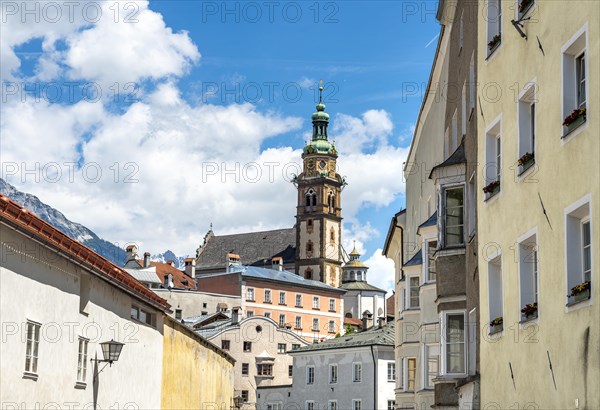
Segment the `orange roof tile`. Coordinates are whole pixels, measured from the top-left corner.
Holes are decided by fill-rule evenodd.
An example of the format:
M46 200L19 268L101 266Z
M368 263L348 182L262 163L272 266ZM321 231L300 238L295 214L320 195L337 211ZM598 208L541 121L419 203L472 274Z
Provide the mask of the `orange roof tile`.
M19 230L30 234L51 246L58 249L100 276L108 282L121 288L162 310L170 309L169 303L144 286L125 271L108 260L38 217L4 195L0 195L0 220L12 225Z
M150 262L151 266L156 267L156 273L161 281L162 281L165 275L171 274L173 279L173 283L175 288L186 289L195 289L196 285L195 280L186 275L185 273L178 269L172 266L167 263L155 262ZM183 283L187 280L187 284Z

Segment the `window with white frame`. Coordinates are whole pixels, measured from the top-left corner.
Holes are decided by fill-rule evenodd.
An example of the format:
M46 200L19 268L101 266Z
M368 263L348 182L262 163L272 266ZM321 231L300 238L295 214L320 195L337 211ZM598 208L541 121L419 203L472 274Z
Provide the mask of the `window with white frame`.
M330 364L329 367L329 382L330 384L334 384L337 383L338 379L338 365L336 364Z
M406 391L415 391L416 375L416 358L406 358L407 367L406 372Z
M487 42L488 56L500 45L502 34L502 11L501 0L487 0L486 18L487 26Z
M315 410L315 408L314 401L306 401L305 409L308 410Z
M37 373L38 356L39 346L40 332L41 324L31 321L27 321L26 326L27 331L26 342L26 353L25 368L25 372L30 373Z
M329 311L334 312L335 312L336 308L335 310L335 299L329 299Z
M329 400L328 403L328 410L336 410L338 409L337 402L336 400Z
M403 287L401 289L401 296L400 300L401 304L401 309L399 313L400 313L405 310L407 305L406 300L406 289L407 288Z
M312 330L315 331L319 331L319 319L317 318L313 318L312 325Z
M437 240L426 240L424 246L426 254L424 255L425 265L424 263L425 271L425 282L432 282L436 280L436 270L435 253L437 249Z
M485 167L484 171L485 175L484 191L487 199L500 191L501 183L501 171L502 167L501 156L501 124L499 120L486 132L485 141Z
M331 320L330 320L328 324L328 332L331 333L335 333L335 321Z
M588 67L587 48L587 22L562 48L562 67L563 79L562 83L563 93L563 134L566 135L586 121L587 115L587 83L586 78L589 71Z
M474 308L469 312L468 317L468 325L467 323L469 337L468 344L468 363L469 375L476 375L476 353L478 321L477 320L477 308Z
M467 101L466 103L467 95L467 84L466 81L463 85L461 101L461 133L462 137L466 136L467 130Z
M387 403L387 410L395 410L395 400L388 400Z
M470 111L474 110L476 105L476 95L475 72L475 66L474 51L473 51L470 62L469 73L469 101Z
M520 298L521 320L527 320L538 316L538 274L538 260L537 235L533 234L519 242L518 247L518 264L519 272Z
M283 403L279 402L277 403L268 403L266 409L267 410L283 410Z
M464 188L463 184L458 186L446 187L442 188L442 199L443 203L442 207L443 217L443 233L444 247L464 245Z
M355 382L361 382L362 380L362 363L353 363L352 374L352 381Z
M487 265L488 271L488 297L489 309L490 333L493 333L503 329L503 284L502 271L501 254L488 261Z
M265 289L264 292L264 303L271 303L271 290Z
M281 305L285 305L286 303L286 293L282 291L280 292L279 293L279 304Z
M302 307L302 295L300 294L296 294L295 299L295 306L298 307Z
M518 113L519 117L518 122L519 137L518 148L518 158L519 172L521 173L531 167L535 161L535 144L536 122L536 95L535 91L536 87L535 83L529 83L526 87L519 99L518 106Z
M409 302L409 308L418 308L419 306L419 293L420 281L418 276L414 276L409 278L410 293Z
M309 384L314 384L315 382L315 367L313 366L307 366L306 371L306 383Z
M360 399L353 399L352 402L352 410L361 410L362 408L362 400Z
M404 391L405 387L404 385L405 373L405 369L406 363L405 358L398 358L399 369L398 376L397 384L397 388L403 391Z
M466 348L465 325L465 312L442 312L442 338L443 374L464 374L466 367Z
M286 353L287 349L287 344L285 343L278 343L277 347L278 351L278 353Z
M576 303L590 298L591 292L591 284L593 267L592 264L592 253L593 245L590 197L590 194L569 207L565 210L566 260L567 288L568 304Z
M249 319L249 317L253 317L254 315L254 311L248 310L250 311L247 311L246 315Z
M302 327L302 317L300 316L296 316L295 319L295 329L301 329Z
M467 217L468 223L469 239L475 234L476 228L476 182L475 173L474 171L469 180L468 187L468 203L467 205L468 209L468 213Z
M396 373L395 370L395 363L393 362L389 362L387 365L387 378L388 382L395 382Z
M280 327L284 327L286 323L286 315L284 314L280 314L279 317L279 321L278 323Z
M247 288L246 295L246 299L250 301L254 301L254 288Z
M424 345L424 358L423 362L424 372L424 387L430 389L434 388L434 384L433 379L437 377L439 373L439 345Z
M77 378L77 382L86 383L87 365L88 339L79 336L78 343L78 357Z
M319 301L319 297L313 297L313 309L319 309L319 305L320 305Z
M264 315L264 317L269 318L271 318L271 312L265 312Z
M517 16L518 20L522 19L532 8L535 3L535 0L516 0L517 6Z

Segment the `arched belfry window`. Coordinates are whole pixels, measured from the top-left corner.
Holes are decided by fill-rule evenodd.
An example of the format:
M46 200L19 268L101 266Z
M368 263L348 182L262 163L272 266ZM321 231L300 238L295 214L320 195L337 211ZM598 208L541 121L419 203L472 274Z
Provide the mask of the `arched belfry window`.
M312 279L313 275L313 273L311 268L307 268L305 271L305 278L308 279Z
M328 203L329 211L331 212L335 212L336 203L335 194L333 191L329 191L328 198Z
M310 188L306 193L305 198L305 206L316 206L317 200L317 195L314 189Z

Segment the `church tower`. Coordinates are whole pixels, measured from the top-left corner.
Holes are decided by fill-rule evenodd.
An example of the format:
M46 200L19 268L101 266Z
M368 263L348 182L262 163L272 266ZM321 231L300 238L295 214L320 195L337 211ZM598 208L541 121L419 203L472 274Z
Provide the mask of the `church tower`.
M341 231L342 227L341 206L341 193L346 181L336 172L337 151L335 147L328 139L328 130L329 116L325 111L325 105L322 101L323 86L319 86L320 93L319 102L316 106L316 111L312 116L313 131L311 139L304 148L302 156L303 162L303 171L294 180L297 187L296 244L296 273L306 278L320 281L337 288L341 283L341 266L343 262L341 247Z

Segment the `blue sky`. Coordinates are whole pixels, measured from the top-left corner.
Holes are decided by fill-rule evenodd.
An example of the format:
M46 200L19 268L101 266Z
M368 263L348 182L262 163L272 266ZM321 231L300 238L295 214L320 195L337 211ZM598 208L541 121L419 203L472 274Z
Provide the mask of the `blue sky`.
M21 21L19 14L4 16L2 35L2 82L41 88L55 82L63 88L63 98L39 102L8 95L2 114L3 177L24 191L31 192L114 243L137 242L155 252L193 253L211 221L217 234L289 226L294 223L295 193L288 182L220 184L197 175L207 162L245 163L272 159L297 162L309 130L319 78L325 82L324 99L331 117L330 134L340 153L340 173L348 175L349 185L342 200L346 222L346 247L355 238L374 267L383 271L374 282L387 287L390 266L374 255L383 244L391 216L404 206L401 170L435 52L439 25L435 19L437 1L241 2L173 1L136 2L136 8L119 8L117 21L109 3L102 3L103 18L95 23L80 17L78 21ZM101 164L104 176L115 174L111 164L118 163L121 173L113 179L120 183L54 180L6 173L5 163L42 164L76 161L81 172L89 162ZM92 82L105 93L93 102L67 98L65 85L74 83L80 88ZM135 184L121 183L129 160L136 165ZM110 96L115 83L121 91L116 101ZM135 98L125 99L133 90L125 85L136 84ZM136 22L124 25L127 16ZM419 92L404 92L417 86ZM271 200L282 194L284 201Z

